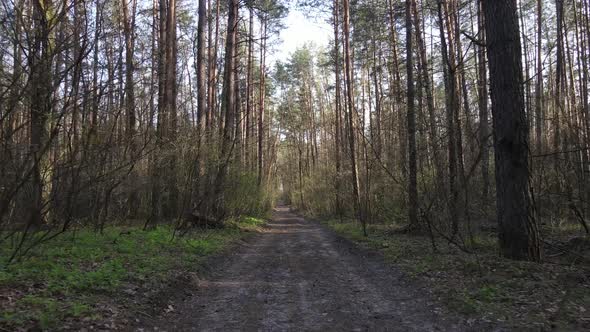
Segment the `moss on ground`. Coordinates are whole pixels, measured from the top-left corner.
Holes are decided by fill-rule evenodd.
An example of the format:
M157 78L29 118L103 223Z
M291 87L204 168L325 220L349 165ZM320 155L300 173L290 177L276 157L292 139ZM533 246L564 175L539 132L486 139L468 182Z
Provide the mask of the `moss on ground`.
M87 323L118 310L116 302L119 297L138 298L142 284L151 288L163 286L181 271L196 271L205 258L221 251L231 243L245 236L247 232L254 231L264 223L263 219L244 217L230 222L228 228L215 230L198 230L181 237L174 238L172 228L161 226L145 232L139 227L113 227L105 229L102 235L86 229L66 233L48 242L36 246L21 260L0 268L0 327L10 330L31 328L51 329L69 322L83 321ZM6 240L0 248L0 261L6 262L13 249ZM151 295L156 290L150 289Z

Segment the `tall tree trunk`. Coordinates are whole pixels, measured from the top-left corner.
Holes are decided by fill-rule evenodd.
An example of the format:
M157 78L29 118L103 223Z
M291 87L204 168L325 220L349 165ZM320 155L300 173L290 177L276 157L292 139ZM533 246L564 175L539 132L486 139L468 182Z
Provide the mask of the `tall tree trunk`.
M136 156L136 145L135 141L136 129L135 98L135 90L133 78L134 70L134 62L133 64L135 39L134 35L135 25L135 0L131 0L132 13L130 13L128 0L121 0L123 16L123 26L125 42L125 101L126 123L126 139L129 146L129 160L134 165ZM133 169L129 175L129 179L130 189L128 199L128 212L129 218L135 218L139 207L139 198L136 186L137 178L137 172Z
M22 27L21 22L23 14L23 10L24 0L18 0L15 4L15 14L17 18L14 23L13 59L11 84L12 84L8 98L8 105L5 109L7 119L5 124L0 125L0 130L2 130L2 139L6 149L1 153L6 153L6 159L11 158L12 145L15 141L15 130L17 118L20 109L19 104L20 95L22 87L22 77L23 71L22 60L21 41ZM5 155L2 155L3 159Z
M158 108L156 135L156 142L158 153L164 151L164 138L166 138L168 118L166 102L167 87L166 44L167 46L166 37L167 0L158 0L158 12L159 16L158 33L158 66L157 70L158 82ZM162 198L161 191L162 186L161 179L163 167L163 158L159 154L154 157L154 171L152 175L152 180L151 207L152 209L150 218L153 222L157 222L162 213Z
M407 99L407 117L408 139L408 169L409 173L408 192L408 213L410 225L410 229L415 230L419 228L418 220L417 183L417 163L416 140L416 126L415 103L413 56L412 15L412 6L415 6L414 0L406 0L406 45Z
M378 159L381 159L382 151L382 134L381 121L382 117L381 94L380 86L378 76L379 78L379 64L377 60L377 46L375 32L376 31L372 30L372 47L373 73L373 77L375 101L375 128L371 127L371 134L372 142L375 146L375 153Z
M581 96L581 106L582 110L581 115L582 128L580 136L582 142L580 142L581 164L582 175L583 177L582 190L586 203L583 207L583 212L586 216L590 207L590 158L588 148L590 133L590 111L588 81L588 55L587 53L589 40L585 38L583 27L590 30L590 26L584 24L584 20L588 19L583 11L589 4L580 4L579 9L579 13L575 10L577 6L574 4L574 20L576 35L578 59L579 77L579 88Z
M443 71L445 90L446 121L447 125L449 170L449 187L450 195L448 202L449 217L453 235L456 235L458 231L458 221L457 202L458 198L457 181L457 172L456 133L455 112L458 112L459 104L456 87L456 79L454 62L450 57L454 50L448 50L447 41L445 34L445 19L447 11L443 1L439 0L438 5L438 15L441 43L441 49L443 60ZM452 40L450 43L452 49Z
M252 110L253 80L253 58L254 36L254 9L253 4L249 4L249 13L248 45L247 66L247 71L246 104L245 127L245 154L246 168L250 169L251 164L250 155L250 135L252 131L250 130L251 124Z
M204 121L204 117L207 106L207 86L206 67L205 52L206 44L205 31L207 23L207 13L206 0L199 0L198 9L197 45L196 71L197 81L197 126L199 133L199 144L200 142L200 134L203 130L205 125ZM200 143L198 147L200 149Z
M31 50L28 55L31 96L30 115L30 150L32 158L32 193L30 201L30 218L28 222L29 226L38 227L44 222L44 211L48 202L51 191L52 174L48 151L49 147L49 134L47 128L49 117L52 111L51 99L52 95L51 79L52 53L50 38L51 29L48 17L53 9L53 5L51 1L34 0L33 5L33 34Z
M177 139L177 80L177 66L176 13L176 0L168 0L167 35L166 68L167 80L166 104L168 120L168 132L167 139L173 147ZM168 217L174 217L178 211L178 198L177 177L177 154L171 153L168 158L167 168L168 172L168 190L169 196L166 205L166 212Z
M349 7L349 0L343 0L343 20L344 42L345 64L345 78L348 106L348 120L349 142L351 165L351 171L353 190L354 207L357 215L362 225L364 235L367 235L365 220L361 211L361 207L359 183L357 162L356 155L355 131L354 118L355 109L353 83L353 75L350 46Z
M443 176L443 167L439 151L438 140L438 131L436 125L434 98L432 88L432 83L429 71L426 48L421 27L422 25L415 1L411 2L413 12L416 32L416 38L419 51L419 67L421 70L421 76L426 94L426 100L428 115L428 126L430 139L430 143L432 151L432 157L435 168L436 187L439 195L443 193L444 186L442 182Z
M93 73L92 96L92 111L89 138L92 143L96 143L95 142L96 129L98 125L98 115L100 99L99 93L98 74L98 67L100 36L101 31L102 27L102 9L100 0L96 0L95 27L94 39L93 62Z
M521 42L523 50L524 68L524 74L525 96L525 109L527 121L527 126L531 128L533 119L531 105L531 79L530 75L529 62L528 39L526 35L526 31L528 30L527 23L524 18L523 7L522 1L519 0L517 3L519 14L518 14L522 31L521 32Z
M336 174L335 177L335 204L336 212L342 220L342 210L340 194L341 155L340 157L342 127L341 120L342 119L341 112L341 107L340 62L339 44L340 39L339 34L339 25L340 27L339 19L340 5L339 0L334 0L333 7L334 43L335 92L335 128L334 132L335 138L335 147L334 145Z
M223 192L228 164L230 160L230 156L233 145L233 128L234 116L236 107L235 102L236 98L235 83L234 85L236 67L235 60L238 25L238 16L239 0L230 0L228 3L228 16L227 33L225 51L225 61L223 91L223 106L222 108L225 113L225 121L221 146L221 162L218 171L214 188L215 192L214 213L220 217L224 212Z
M501 254L506 258L537 261L541 259L538 230L533 212L529 188L529 168L528 131L525 112L520 42L516 0L484 1L483 6L485 16L488 56L489 60L495 153L497 200L497 217L499 228L499 241Z
M537 0L537 4L536 8L537 12L537 45L536 68L536 72L535 103L535 123L536 149L537 153L542 153L544 149L543 134L543 128L544 124L543 113L544 102L543 93L543 71L542 48L542 25L543 9L542 0Z
M207 14L207 0L199 0L198 9L197 45L196 63L197 93L197 152L195 170L194 172L197 178L196 189L197 197L200 193L201 179L203 176L202 165L202 154L203 156L202 141L203 135L205 131L206 125L207 99L207 91L208 87L207 82L207 68L205 56L206 40L205 36L208 17Z
M553 159L554 167L556 174L562 174L562 158L558 155L564 140L561 136L561 119L566 120L565 115L565 89L566 84L565 63L564 46L563 23L563 16L564 12L563 5L564 0L556 0L555 4L556 10L556 24L557 28L556 41L556 62L555 91L555 101L556 105L555 112L555 126L554 151L555 155ZM556 189L558 193L561 189L561 185L562 179L557 178ZM568 154L563 155L567 158Z
M211 5L211 0L209 0L209 15L208 38L208 105L206 112L205 126L207 132L211 132L217 102L216 98L217 88L216 90L217 80L216 81L217 74L217 54L218 42L219 20L219 0L215 0L215 25L213 21L214 11ZM215 26L215 32L213 32L213 27Z
M485 46L478 46L477 54L478 64L478 103L480 123L479 124L481 160L482 188L482 202L487 202L489 194L489 148L488 144L489 140L488 107L488 95L487 74L486 61ZM480 40L485 43L485 26L482 4L484 0L478 0L478 28Z
M393 106L393 112L397 115L399 139L399 147L400 151L399 156L399 165L403 177L405 177L407 172L407 148L406 133L402 124L404 119L401 105L403 105L403 94L401 86L400 70L399 65L397 45L397 34L395 20L395 14L393 6L393 0L388 0L388 14L391 40L393 72L393 97L394 101ZM396 117L392 114L392 130Z
M219 47L220 40L221 8L221 0L216 0L216 5L214 43L214 56L211 60L213 63L211 75L213 76L212 82L212 97L211 116L210 121L211 119L210 127L213 129L214 125L213 123L215 116L221 118L221 110L220 110L217 91L218 91L218 80L219 72L217 60L217 56Z
M264 166L264 129L265 103L265 92L266 78L265 65L267 33L267 16L266 12L263 16L261 24L261 33L260 66L260 80L259 103L258 128L258 186L262 185L264 173L263 174Z

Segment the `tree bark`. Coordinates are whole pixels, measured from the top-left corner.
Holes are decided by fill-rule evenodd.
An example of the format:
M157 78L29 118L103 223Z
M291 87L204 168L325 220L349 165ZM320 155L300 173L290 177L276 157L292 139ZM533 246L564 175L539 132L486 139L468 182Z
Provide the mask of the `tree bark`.
M38 228L44 221L44 215L43 211L48 203L51 190L51 168L48 151L49 147L49 134L47 128L49 117L52 111L52 81L51 77L52 53L50 42L51 29L48 16L53 6L51 1L34 0L33 5L33 16L34 34L32 40L33 44L28 58L30 74L31 92L30 119L31 123L30 132L30 150L32 158L32 193L30 201L30 218L27 225Z
M135 94L135 89L133 77L134 71L134 49L135 39L134 35L135 25L135 1L131 0L132 13L129 8L128 0L121 0L123 16L123 25L125 44L125 101L126 123L126 139L129 146L129 159L132 164L135 164L136 145L135 141L136 131ZM129 175L129 183L130 189L128 199L128 214L130 218L135 218L139 206L139 196L135 184L137 181L137 173L134 168Z
M245 127L245 140L244 144L245 148L245 156L246 168L250 169L252 164L250 158L250 135L252 131L250 131L252 114L252 107L253 99L252 101L253 89L253 58L254 36L254 10L253 3L249 3L249 18L248 41L247 70L246 104Z
M168 133L167 138L170 144L174 145L177 139L178 120L177 113L177 59L176 20L176 0L168 0L167 34L166 43L167 41L166 60L167 87L166 98L166 104L168 120ZM167 167L168 175L168 188L169 195L166 204L166 213L168 217L175 217L178 211L177 165L177 157L175 153L169 154Z
M353 188L353 196L355 209L357 217L361 223L363 228L363 232L366 237L367 236L365 219L363 217L363 213L360 211L361 207L358 172L356 152L354 116L355 110L353 84L353 75L350 46L349 7L349 0L343 0L343 20L344 42L345 64L345 81L347 89L348 113L349 149L350 147L351 169L351 177Z
M477 57L478 55L478 102L480 123L479 124L480 141L481 161L482 187L482 201L487 202L489 194L489 148L488 144L489 140L489 127L488 120L489 116L488 103L488 91L486 59L485 46L478 46ZM483 0L478 0L478 29L480 32L479 37L485 44L485 27L483 9Z
M335 143L334 149L335 157L335 204L336 212L342 220L342 210L340 192L341 155L340 157L342 127L341 120L342 119L341 112L341 106L340 63L339 28L340 24L339 19L340 5L339 0L334 0L333 6L334 44L334 56L335 90L335 129L334 127Z
M416 39L419 51L420 60L421 77L424 84L424 89L426 92L426 103L428 115L428 126L430 139L430 143L432 151L432 158L435 169L435 178L436 188L440 196L444 192L444 187L442 180L444 175L442 161L440 157L438 142L438 131L436 125L434 98L432 88L432 83L429 71L428 62L425 44L421 27L422 25L415 1L411 2L414 18L416 33Z
M497 201L497 217L499 228L500 253L505 257L513 259L539 261L541 257L539 242L539 235L533 211L529 189L529 167L528 130L525 112L520 43L516 0L484 1L483 6L485 16L487 44L489 63L494 136Z
M544 151L543 132L543 128L544 124L543 113L544 100L543 95L543 72L542 49L542 25L543 9L542 0L537 0L537 4L536 8L537 12L537 45L536 68L536 73L535 102L535 122L536 152L540 154Z
M230 0L228 3L228 17L227 32L225 52L225 61L223 91L223 109L225 113L225 121L221 146L221 161L216 178L214 190L214 197L216 201L214 203L214 213L218 216L224 215L223 187L225 183L226 173L227 167L230 160L229 156L233 147L232 141L234 117L236 107L235 102L236 98L235 83L235 60L238 25L238 16L239 0Z
M264 131L265 101L265 87L266 81L265 64L267 32L267 16L266 12L263 16L261 24L261 38L260 61L260 77L259 100L258 130L258 185L261 186L263 182L264 168Z
M412 6L414 6L414 0L406 0L406 45L407 99L407 117L408 139L408 205L408 212L410 229L414 230L419 228L418 220L417 183L417 164L416 141L416 126L415 103L413 56L412 15Z
M208 86L207 83L207 66L205 56L206 40L205 36L208 17L207 12L207 0L199 0L198 9L197 45L196 63L197 95L197 148L196 163L194 172L196 176L196 192L197 196L200 194L201 182L203 175L203 162L202 158L203 154L202 144L202 140L206 127L207 97Z
M447 123L449 175L449 188L450 196L448 199L448 210L453 235L456 235L458 231L458 221L457 202L458 198L457 181L457 156L456 149L457 145L456 138L456 131L455 114L460 107L456 88L456 79L454 61L452 61L451 56L454 52L452 49L452 42L450 40L451 50L448 50L447 40L445 34L445 17L447 13L446 7L443 1L439 0L438 5L438 15L441 43L441 51L443 59L443 71L445 91L446 125Z
M198 9L197 45L196 71L197 81L197 127L199 135L199 143L198 148L200 148L200 138L205 126L204 119L207 106L207 83L205 53L206 41L205 32L207 21L207 13L206 0L199 0Z

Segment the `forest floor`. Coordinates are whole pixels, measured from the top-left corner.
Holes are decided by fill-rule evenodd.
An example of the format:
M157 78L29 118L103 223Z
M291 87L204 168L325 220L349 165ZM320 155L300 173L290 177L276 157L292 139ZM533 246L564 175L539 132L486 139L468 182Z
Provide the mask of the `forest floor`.
M492 330L496 327L448 312L440 302L433 298L424 286L411 280L408 276L396 267L385 262L382 255L371 250L362 249L315 221L309 221L292 213L285 207L275 208L272 219L262 233L252 237L229 255L222 257L188 289L189 293L171 298L156 317L139 317L138 329L149 331L157 330L174 331L186 330L225 331L243 330L284 331L293 330L340 331L393 330L397 331L470 330Z
M403 234L393 225L369 225L369 237L363 237L357 222L328 220L321 222L299 216L285 207L277 207L267 225L261 227L261 220L244 218L232 227L221 230L198 231L172 242L169 229L159 228L147 232L132 228L111 228L100 236L90 231L81 231L72 237L63 237L38 247L27 259L0 270L0 330L131 330L146 331L225 330L406 331L423 331L590 330L590 288L587 265L580 262L581 256L546 250L547 261L542 264L509 261L498 257L493 236L478 236L475 253L465 253L437 238L437 253L433 251L428 237Z
M341 236L348 239L362 248L379 252L388 264L395 266L415 284L419 284L447 311L466 317L468 322L482 323L508 330L545 331L549 330L570 331L590 330L590 240L582 235L584 230L574 224L543 229L544 260L541 264L503 259L498 254L496 231L480 231L473 237L474 245L467 247L469 253L459 249L443 238L435 237L436 253L432 248L431 239L426 235L410 235L403 232L403 225L387 224L368 224L368 237L363 236L358 223L351 221L326 220L322 222Z
M182 236L173 237L173 227L161 226L146 231L134 224L107 227L102 234L90 229L82 229L67 232L56 238L33 247L27 255L9 265L0 266L0 331L79 330L128 330L138 317L151 315L166 304L167 298L189 290L185 285L190 285L195 275L205 268L209 260L228 251L243 239L255 234L265 220L249 217L243 217L236 220L231 220L225 229L193 230ZM4 263L14 250L14 245L6 239L0 246L0 262Z

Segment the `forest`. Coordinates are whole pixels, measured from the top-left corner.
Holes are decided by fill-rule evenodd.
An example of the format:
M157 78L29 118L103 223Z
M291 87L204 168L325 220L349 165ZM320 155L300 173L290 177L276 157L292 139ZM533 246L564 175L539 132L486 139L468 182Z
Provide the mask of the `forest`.
M191 278L205 279L197 265L248 277L257 266L272 277L282 266L273 248L294 260L289 270L308 271L292 280L305 283L323 267L339 264L333 257L312 253L326 245L338 247L341 241L384 258L380 264L406 275L415 283L402 289L419 293L413 299L441 303L442 315L464 323L449 326L432 317L432 325L406 325L411 330L441 330L546 329L580 330L590 328L590 229L587 222L590 215L590 2L583 0L300 0L293 2L282 0L0 0L0 329L76 330L89 325L108 330L154 327L186 313L176 301L178 290L196 288ZM283 60L275 57L288 14L296 10L331 27L329 44L306 43ZM220 325L204 308L198 322L179 319L173 330L189 330L189 326L222 330L350 329L346 317L271 325ZM243 251L238 243L274 243L255 255L268 258L240 271L240 263L218 266L209 261ZM395 323L370 321L360 329L377 330ZM360 264L372 264L372 258L351 257L341 254ZM132 318L144 311L147 322ZM368 301L390 301L376 295ZM202 297L215 302L214 294ZM362 280L373 278L357 272Z

